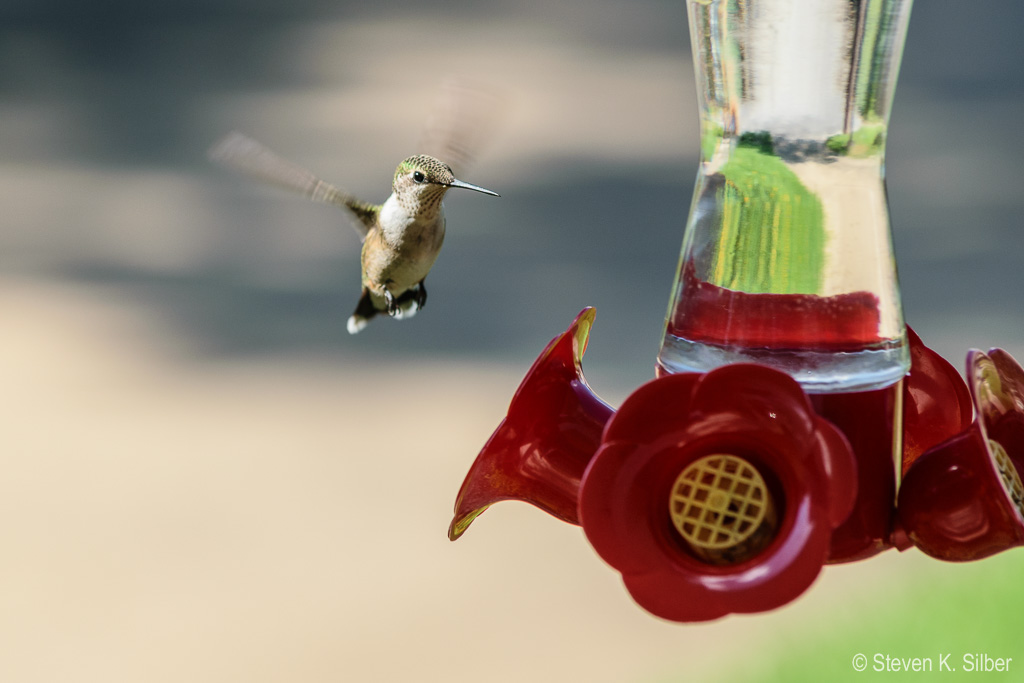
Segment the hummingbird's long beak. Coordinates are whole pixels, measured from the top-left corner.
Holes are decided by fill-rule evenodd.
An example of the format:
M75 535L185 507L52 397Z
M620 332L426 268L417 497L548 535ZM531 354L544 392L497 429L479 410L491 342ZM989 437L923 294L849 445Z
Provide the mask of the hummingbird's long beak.
M450 187L467 189L493 196L500 196L499 194L493 191L474 185L455 179L454 179L447 185Z

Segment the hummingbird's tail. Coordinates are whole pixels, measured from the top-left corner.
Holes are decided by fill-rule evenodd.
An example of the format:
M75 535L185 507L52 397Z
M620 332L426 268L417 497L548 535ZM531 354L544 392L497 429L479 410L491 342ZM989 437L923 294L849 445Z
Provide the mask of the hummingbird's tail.
M360 298L355 310L347 322L347 329L349 333L353 335L358 333L366 327L369 321L379 312L373 302L369 289L364 287Z

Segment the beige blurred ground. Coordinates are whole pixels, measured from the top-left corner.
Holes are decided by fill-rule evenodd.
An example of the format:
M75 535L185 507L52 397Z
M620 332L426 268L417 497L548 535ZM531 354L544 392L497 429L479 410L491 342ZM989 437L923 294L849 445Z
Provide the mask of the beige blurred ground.
M525 505L508 503L490 509L457 544L445 536L456 491L473 456L501 417L523 369L436 365L411 373L371 367L350 367L312 358L193 363L174 346L175 334L127 301L42 280L8 277L0 282L0 377L0 415L0 680L22 683L289 681L586 681L717 680L747 677L769 653L795 648L812 633L841 623L846 610L883 604L923 571L944 571L915 553L830 569L802 600L772 614L683 627L653 619L631 603L616 574L593 555L580 531Z

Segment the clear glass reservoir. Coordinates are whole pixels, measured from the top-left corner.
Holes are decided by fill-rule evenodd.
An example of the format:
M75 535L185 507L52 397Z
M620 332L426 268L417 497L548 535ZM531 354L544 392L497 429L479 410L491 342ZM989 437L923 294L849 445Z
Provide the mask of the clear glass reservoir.
M701 159L658 362L664 372L703 371L732 362L755 362L786 371L814 393L847 392L880 388L900 380L910 368L892 245L884 176L884 156L889 116L912 0L687 0L700 110Z

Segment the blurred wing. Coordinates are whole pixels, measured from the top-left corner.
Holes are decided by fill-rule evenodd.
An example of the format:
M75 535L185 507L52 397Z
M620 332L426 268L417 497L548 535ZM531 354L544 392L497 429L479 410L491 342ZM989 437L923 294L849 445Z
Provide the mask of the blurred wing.
M494 136L509 105L507 98L495 90L480 83L457 77L449 77L442 85L440 93L421 135L418 153L428 154L447 163L458 179L475 162L480 152Z
M355 230L364 238L375 217L378 207L363 202L334 186L321 180L309 171L280 157L257 141L237 131L233 131L213 146L208 153L210 159L223 166L276 186L296 192L314 201L346 207L360 220Z

